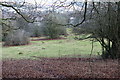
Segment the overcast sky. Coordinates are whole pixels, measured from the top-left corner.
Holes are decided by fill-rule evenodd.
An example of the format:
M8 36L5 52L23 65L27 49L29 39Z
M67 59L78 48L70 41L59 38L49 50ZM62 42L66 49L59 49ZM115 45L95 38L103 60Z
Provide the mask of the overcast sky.
M82 2L86 0L26 0L25 1L31 3L33 3L34 5L35 1L38 3L42 3L41 2L43 3L44 2L48 4L51 4L56 1L64 1L68 2L75 1ZM4 0L0 0L1 1L13 2L17 1L18 2L22 2L25 0ZM90 1L92 0L87 0ZM97 0L97 1L98 1L99 0Z
M35 2L38 2L36 3L44 6L42 6L43 8L41 10L46 7L52 8L51 6L54 2L58 2L54 4L56 5L60 5L60 2L65 2L64 6L69 4L73 1L83 2L85 0L25 0L25 2L35 4ZM3 0L1 1L12 2L24 2L24 0ZM64 9L66 8L63 7L60 7L59 10L62 9L60 10L65 10L69 8ZM70 6L69 11L72 11L73 9L73 7L71 7ZM75 5L74 7L77 8L81 8Z
M45 2L50 3L57 1L68 1L69 2L74 0L26 0L25 0L26 2L33 3L34 3L34 1L36 1L38 3L42 2L41 1ZM114 2L118 1L116 2L120 1L120 0L87 0L88 1L100 1L107 2L112 1L110 2ZM12 2L17 1L24 1L24 0L0 0L1 1L8 1ZM83 0L75 0L73 1L77 1L82 2L86 0Z
M24 1L28 3L35 4L36 1L38 3L36 4L44 5L41 7L44 7L40 10L43 10L47 7L52 8L51 6L54 2L58 2L54 4L59 5L60 5L60 1L62 2L66 1L65 2L64 6L69 4L73 1L82 2L86 1L84 0L0 0L0 1L13 2L24 2ZM80 10L82 5L78 6L79 5L74 5L74 7L71 7L70 6L69 11L73 11L74 8L79 9ZM108 1L106 2L111 1L120 1L120 0L87 0L88 1ZM60 9L65 11L66 10L69 8L64 9L66 8L65 7L61 7L60 6L59 11Z

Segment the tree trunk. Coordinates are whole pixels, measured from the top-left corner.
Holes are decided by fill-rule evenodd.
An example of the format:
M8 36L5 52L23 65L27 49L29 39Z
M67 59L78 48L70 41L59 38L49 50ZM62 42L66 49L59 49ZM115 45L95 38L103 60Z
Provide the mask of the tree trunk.
M119 56L120 50L118 49L120 49L118 45L120 45L115 41L113 41L112 44L111 51L111 55L112 53L111 57L116 58L120 57Z

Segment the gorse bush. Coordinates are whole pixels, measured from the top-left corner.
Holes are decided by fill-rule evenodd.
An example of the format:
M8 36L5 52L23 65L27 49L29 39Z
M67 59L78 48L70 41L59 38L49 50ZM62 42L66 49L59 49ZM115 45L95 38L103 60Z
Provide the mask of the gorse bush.
M29 38L29 34L23 30L17 30L15 31L10 32L7 36L6 35L4 46L13 46L24 45L29 44L29 40L30 42Z
M44 35L47 36L52 39L58 38L61 36L59 35L63 35L67 34L66 29L66 27L61 25L63 24L67 24L67 18L65 18L62 14L58 14L58 13L53 12L51 13L45 17L44 18L42 25L43 25L42 30Z

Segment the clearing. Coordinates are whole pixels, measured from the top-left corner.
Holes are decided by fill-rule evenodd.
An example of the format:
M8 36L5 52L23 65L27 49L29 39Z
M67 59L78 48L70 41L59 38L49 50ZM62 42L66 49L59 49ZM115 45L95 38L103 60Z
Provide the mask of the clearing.
M91 43L90 39L82 40L76 40L69 38L65 39L55 40L40 40L38 39L32 40L30 44L28 45L21 46L17 46L3 47L2 50L3 50L2 59L3 63L2 68L3 72L2 73L3 78L120 78L119 71L118 67L119 69L118 61L116 60L104 60L99 57L98 53L101 53L101 48L99 43L97 42L94 43L94 47L92 56L90 59L91 47Z

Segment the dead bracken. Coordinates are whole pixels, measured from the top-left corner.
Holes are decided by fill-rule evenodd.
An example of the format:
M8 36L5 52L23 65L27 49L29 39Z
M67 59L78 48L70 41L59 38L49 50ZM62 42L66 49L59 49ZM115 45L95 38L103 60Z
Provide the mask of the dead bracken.
M83 58L41 58L39 59L34 60L26 59L19 59L21 60L9 59L3 60L3 78L120 78L120 76L118 66L118 61L116 60L109 60L111 59L104 61L105 60L94 59L94 58L90 60L85 58L81 59Z

